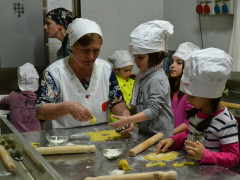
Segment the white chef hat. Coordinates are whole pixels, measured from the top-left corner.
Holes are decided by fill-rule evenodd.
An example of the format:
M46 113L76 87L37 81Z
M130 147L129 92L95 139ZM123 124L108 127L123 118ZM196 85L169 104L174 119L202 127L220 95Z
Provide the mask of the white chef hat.
M215 48L208 48L206 49L198 50L191 53L188 57L186 61L181 80L180 90L187 94L199 97L210 98L218 98L222 96L222 92L224 91L226 82L231 72L231 68L232 58L225 52L219 49Z
M130 53L126 50L118 50L116 51L111 55L108 57L108 61L112 63L115 68L122 68L128 66L133 65L132 59Z
M23 91L36 91L38 89L39 85L39 77L38 73L33 65L29 63L25 63L25 64L19 67L18 70L17 75L18 73L18 85L20 90Z
M178 57L185 61L191 52L198 50L200 50L200 48L194 44L190 42L187 42L180 44L178 48L174 54L173 53L172 57Z
M70 46L71 46L80 38L85 35L89 33L94 33L98 34L102 37L103 37L101 29L99 25L94 21L87 19L81 18L77 18L70 24L69 25L67 30L68 36L69 34Z
M162 20L153 20L155 21L150 21L142 24L135 28L130 35L130 42L129 46L131 54L145 54L162 51L168 52L167 46L168 38L172 35L174 31L173 30L174 27L170 22Z

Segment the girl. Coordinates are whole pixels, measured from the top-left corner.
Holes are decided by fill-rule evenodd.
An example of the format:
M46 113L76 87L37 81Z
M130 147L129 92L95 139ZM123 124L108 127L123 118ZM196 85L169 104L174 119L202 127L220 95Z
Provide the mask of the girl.
M40 123L36 116L35 106L36 96L35 91L37 91L39 84L39 76L36 70L32 64L28 63L27 63L22 66L18 68L18 87L14 91L10 93L11 94L0 101L0 109L9 110L10 110L10 116L9 120L18 131L22 133L22 132L37 131L41 130Z
M130 103L130 108L135 110L133 115L128 117L118 116L112 116L118 120L118 122L108 124L115 128L121 128L131 123L131 127L121 132L125 133L131 131L133 128L133 123L137 122L138 127L140 131L148 134L153 135L159 132L163 133L166 138L173 134L174 122L171 106L169 83L162 66L162 61L167 55L167 47L166 47L168 39L173 33L173 26L168 21L156 20L154 21L150 21L143 24L134 29L130 36L131 41L130 44L130 50L132 51L136 64L139 69L139 72L135 79L132 97Z
M188 124L188 120L186 116L186 111L191 109L193 107L186 100L186 96L183 92L179 91L180 81L182 74L183 69L184 67L184 63L188 55L192 52L196 50L199 50L200 48L194 44L190 42L187 42L180 44L178 48L172 57L171 62L169 78L171 94L171 100L172 98L171 106L174 116L175 123L174 128L174 134L178 133L183 132Z
M212 163L220 165L227 168L237 165L239 160L239 147L237 123L233 116L228 109L220 104L220 98L225 87L226 82L231 72L231 64L232 58L222 50L214 48L207 48L209 49L198 50L191 53L186 62L182 77L181 79L180 90L187 94L187 100L195 107L188 112L188 117L190 117L189 126L186 131L166 139L159 141L157 148L157 153L164 152L169 148L177 149L182 147L186 143L185 149L187 152L187 157L193 159L197 160L201 163Z

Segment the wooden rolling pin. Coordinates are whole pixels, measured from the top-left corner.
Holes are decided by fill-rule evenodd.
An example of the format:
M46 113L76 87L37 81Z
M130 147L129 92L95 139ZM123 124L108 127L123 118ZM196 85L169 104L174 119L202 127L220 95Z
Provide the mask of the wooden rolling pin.
M138 145L129 151L129 155L131 156L135 156L143 151L157 142L163 137L163 135L161 132L151 137Z
M236 109L240 109L240 104L230 103L226 102L222 102L221 100L221 104L228 108Z
M5 148L1 145L0 146L0 157L2 160L8 171L12 172L16 170L16 166L13 161L12 159L8 154Z
M175 171L171 171L165 172L159 171L157 172L151 172L143 173L127 174L111 175L107 176L91 177L87 177L83 180L176 180L177 178L177 172Z
M35 149L42 155L60 154L65 154L80 153L84 153L95 152L96 148L95 145L74 145L70 146L61 146L45 147L40 147Z

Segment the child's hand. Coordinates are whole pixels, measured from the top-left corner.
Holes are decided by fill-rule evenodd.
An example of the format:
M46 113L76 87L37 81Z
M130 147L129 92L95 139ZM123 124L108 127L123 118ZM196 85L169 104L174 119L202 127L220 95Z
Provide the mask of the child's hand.
M121 131L122 134L127 133L133 130L134 128L134 123L130 123L130 125L129 124L128 117L126 116L120 116L112 115L113 119L114 118L119 120L113 123L109 123L109 125L116 129L122 129L120 128L125 127L129 125L129 127L126 129Z
M113 123L109 123L109 125L116 129L118 129L124 127L129 124L128 119L128 117L126 116L120 116L112 115L113 119L114 118L119 120Z
M157 154L161 152L163 153L167 151L169 147L170 148L174 143L174 139L172 138L168 138L166 139L160 140L157 146L157 153L156 151Z
M189 143L189 146L185 146L185 150L187 151L187 157L193 159L197 160L201 160L204 152L204 148L203 144L198 141L195 142L187 140L185 141L188 145Z
M123 134L131 132L134 128L134 123L131 123L129 127L126 129L121 131L122 134L123 132Z

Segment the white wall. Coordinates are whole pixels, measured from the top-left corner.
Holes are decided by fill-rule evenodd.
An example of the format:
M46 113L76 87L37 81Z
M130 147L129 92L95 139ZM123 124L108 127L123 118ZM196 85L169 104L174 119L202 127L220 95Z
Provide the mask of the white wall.
M96 21L100 26L103 32L103 45L101 51L100 58L105 59L116 50L124 49L128 50L129 40L129 36L133 29L142 23L155 19L163 19L163 0L81 0L81 14L83 18L87 18ZM133 73L135 73L139 70L134 66Z
M199 17L195 10L197 4L197 0L81 0L81 13L83 18L88 18L97 22L101 26L103 33L103 45L101 51L100 58L106 59L113 51L121 49L128 49L129 40L129 36L133 29L140 24L150 20L159 19L169 20L174 26L174 35L169 40L168 46L169 50L175 51L179 44L188 41L192 42L201 47L201 41L199 21ZM233 21L233 15L210 16L201 16L203 39L204 48L211 47L219 48L228 52L231 37ZM136 66L132 72L137 72Z
M174 35L170 38L168 46L170 50L176 50L176 49L180 43L188 41L192 42L201 47L201 42L199 21L199 17L195 10L197 4L197 0L165 0L163 4L164 6L164 19L170 21L174 26ZM204 48L210 47L214 47L219 48L227 52L228 52L230 43L233 23L233 16L231 15L209 16L211 15L201 15L201 19L203 36L203 42Z

